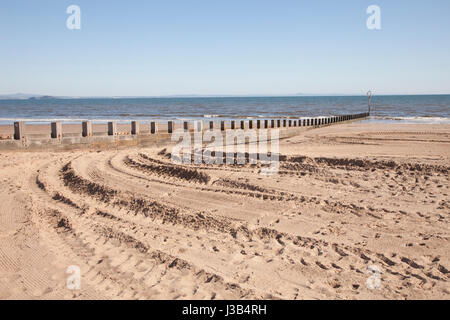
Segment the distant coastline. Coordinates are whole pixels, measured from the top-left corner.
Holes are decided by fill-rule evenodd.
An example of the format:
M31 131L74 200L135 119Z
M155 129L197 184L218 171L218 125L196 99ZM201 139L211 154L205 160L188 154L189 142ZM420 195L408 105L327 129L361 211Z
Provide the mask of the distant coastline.
M166 99L187 98L256 98L260 97L264 98L293 97L360 97L366 95L363 93L346 94L334 93L328 93L324 94L310 93L284 94L285 95L271 94L250 94L246 95L232 94L213 94L209 95L201 94L182 94L166 95L144 96L65 96L49 95L35 94L18 93L14 94L0 94L0 100L35 100L58 99L66 100L71 99L161 99L168 98ZM375 94L375 96L443 96L450 95L450 93L426 93L422 94Z

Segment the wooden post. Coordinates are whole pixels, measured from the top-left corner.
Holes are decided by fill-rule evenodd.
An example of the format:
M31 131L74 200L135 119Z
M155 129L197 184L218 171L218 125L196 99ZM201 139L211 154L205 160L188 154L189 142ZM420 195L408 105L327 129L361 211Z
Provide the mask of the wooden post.
M221 121L221 131L224 131L225 129L225 121Z
M189 131L189 122L185 121L183 123L183 127L184 131Z
M140 132L139 122L135 121L132 121L131 124L131 134L134 135L138 135Z
M158 129L158 127L157 122L150 122L150 133L152 134L156 134L156 133Z
M168 121L168 133L173 133L174 127L174 122L172 121Z
M114 121L110 122L108 122L108 135L112 136L116 136L117 134L117 123Z
M231 129L234 129L232 130L236 129L236 124L235 120L232 120L231 123Z
M59 122L51 122L51 138L56 139L56 138L58 139L62 138L62 123L58 121Z
M214 130L214 121L210 121L209 124L209 126L210 130Z
M91 137L93 135L92 122L90 121L83 121L82 124L82 136L85 137Z
M26 126L25 122L14 122L14 139L17 140L22 140L25 138Z

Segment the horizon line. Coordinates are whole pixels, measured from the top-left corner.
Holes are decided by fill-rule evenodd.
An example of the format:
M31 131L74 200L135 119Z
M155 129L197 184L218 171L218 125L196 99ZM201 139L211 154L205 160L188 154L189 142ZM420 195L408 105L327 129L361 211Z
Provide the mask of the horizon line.
M0 99L4 99L19 100L27 100L31 98L43 98L47 97L50 99L109 99L128 99L151 98L237 98L241 98L276 97L344 97L348 96L361 97L365 97L367 94L355 93L344 94L342 93L328 93L320 94L316 93L294 94L218 94L181 94L159 95L126 95L120 96L110 95L77 96L41 94L34 94L22 93L0 94ZM450 95L450 93L383 93L377 94L372 91L372 97L375 96L429 96ZM21 97L13 97L15 96L23 96Z

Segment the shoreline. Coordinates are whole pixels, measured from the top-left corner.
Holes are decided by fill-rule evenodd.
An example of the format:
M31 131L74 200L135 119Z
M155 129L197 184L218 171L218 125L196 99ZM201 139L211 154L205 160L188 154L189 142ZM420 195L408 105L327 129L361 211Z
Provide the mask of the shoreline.
M137 121L143 123L152 122L163 123L169 121L180 123L184 121L199 121L206 122L213 121L217 122L221 121L244 120L254 120L252 121L268 119L290 119L292 120L319 117L321 116L305 116L297 117L288 115L284 116L239 116L231 117L219 115L213 115L215 116L192 117L167 117L163 118L157 117L140 117L101 119L90 119L78 118L80 119L66 118L40 119L36 118L0 118L0 132L4 132L16 122L25 122L30 125L42 125L44 126L53 122L60 122L64 125L76 125L84 121L90 121L95 124L99 125L106 124L110 121L116 122L119 124L129 123L132 121ZM409 124L450 124L450 117L422 116L387 116L371 115L363 121L366 123Z

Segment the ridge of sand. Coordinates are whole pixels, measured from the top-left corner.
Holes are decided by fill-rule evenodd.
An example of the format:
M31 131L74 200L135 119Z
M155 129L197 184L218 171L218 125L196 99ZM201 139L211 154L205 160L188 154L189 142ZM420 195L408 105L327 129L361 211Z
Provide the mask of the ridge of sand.
M280 142L280 172L270 177L260 175L257 167L250 165L175 165L162 148L135 148L105 151L41 152L9 152L0 154L0 299L318 299L449 299L450 242L449 211L450 125L390 125L349 123L315 129ZM66 288L66 270L71 264L81 267L81 290L71 291ZM378 291L367 288L368 271L374 264L381 270L381 287Z

